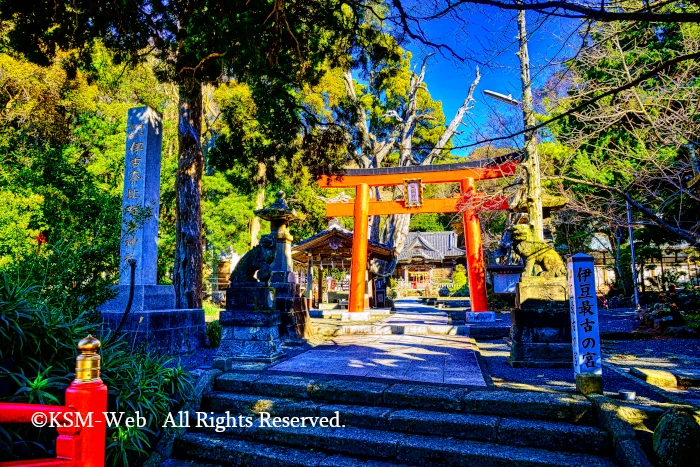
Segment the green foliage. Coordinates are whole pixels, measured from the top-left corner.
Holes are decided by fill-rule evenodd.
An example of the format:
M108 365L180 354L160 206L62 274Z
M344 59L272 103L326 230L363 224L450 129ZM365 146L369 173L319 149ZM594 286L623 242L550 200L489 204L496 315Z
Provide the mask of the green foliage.
M469 292L468 285L468 279L465 266L460 264L457 264L452 275L453 286L449 288L451 295L457 297L463 297L468 296Z
M446 230L444 222L444 215L437 213L428 213L426 214L416 214L411 217L409 228L409 231L416 232L440 232Z
M191 397L193 388L190 375L173 359L150 353L143 354L130 352L128 342L123 341L113 342L108 341L102 353L102 379L109 388L109 411L122 412L127 416L135 417L137 412L146 418L147 426L143 428L122 426L108 428L106 448L107 464L117 466L124 466L143 462L150 453L156 441L168 428L162 428L168 413L178 409Z
M324 267L324 275L332 277L335 281L341 281L346 278L346 277L349 272L350 263L349 262L346 264L347 268L335 267ZM336 266L340 266L340 264L336 263Z
M665 229L661 243L678 241L677 232L689 231L695 236L700 212L697 198L689 194L677 181L690 179L694 174L687 145L697 146L698 121L694 105L698 94L698 60L680 61L664 68L665 63L685 55L697 54L700 31L697 24L636 22L627 24L599 23L592 24L585 49L567 64L560 77L566 76L567 85L555 89L564 91L553 100L544 99L553 116L574 108L592 97L608 93L606 97L550 125L554 139L540 145L544 168L553 175L562 175L586 182L565 181L564 185L581 209L581 222L575 220L559 238L567 241L571 252L581 251L582 240L597 232L612 233L615 227L627 223L622 192L636 200L647 209L645 218L656 217L674 227ZM669 15L685 7L670 3L663 8ZM630 88L626 83L646 75L647 79ZM554 86L544 93L554 94Z
M0 287L0 392L0 399L27 403L58 404L63 400L63 393L70 382L75 363L77 341L89 334L100 335L99 325L90 323L85 313L75 317L47 303L39 286L14 282L4 273ZM125 416L134 416L136 411L147 418L147 428L141 431L118 427L108 428L107 458L110 465L132 465L145 457L162 431L161 427L167 413L181 405L191 394L192 386L189 375L171 359L151 354L132 353L129 342L116 340L110 335L102 337L102 350L101 377L109 389L109 411L125 412ZM55 434L49 431L38 431L27 425L21 425L15 430L7 429L0 433L0 453L3 457L40 455L45 457L55 441Z
M173 361L164 357L131 352L132 342L119 342L109 335L101 335L96 308L114 294L109 286L116 282L121 225L121 204L125 139L126 109L143 102L167 112L166 94L148 67L138 67L128 74L112 63L110 55L97 45L92 69L74 70L74 77L63 71L64 54L47 66L37 66L15 56L0 54L0 105L3 110L0 122L0 236L0 267L4 271L0 294L0 400L52 403L60 402L75 366L76 342L91 332L103 341L103 378L110 388L110 409L132 414L137 410L153 417L145 431L110 428L107 456L116 466L139 463L160 435L164 414L180 405L189 392L189 376ZM14 431L0 431L1 457L43 455L55 443L55 434L23 426ZM167 148L177 138L165 122L163 183L174 185L168 170ZM172 215L166 195L161 205L161 217Z
M220 307L210 301L205 300L202 304L202 309L203 307L206 319L213 320L218 319L220 311L222 311Z
M248 224L253 215L254 205L250 196L240 193L243 191L237 188L235 171L231 170L226 172L215 172L211 175L204 175L203 180L203 193L202 212L205 235L206 240L215 251L226 251L231 247L239 254L245 253L249 248L250 240Z
M218 348L221 341L222 327L218 319L213 321L208 322L206 326L206 336L209 341L210 347L214 348Z

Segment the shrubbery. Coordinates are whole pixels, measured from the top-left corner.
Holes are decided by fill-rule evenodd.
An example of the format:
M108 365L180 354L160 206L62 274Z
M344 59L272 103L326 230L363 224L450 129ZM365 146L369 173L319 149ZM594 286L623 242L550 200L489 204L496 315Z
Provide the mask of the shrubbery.
M206 324L206 336L209 342L209 346L213 348L219 347L221 341L222 327L219 320L214 320Z
M48 304L42 297L42 291L39 287L13 283L3 273L0 289L0 400L7 401L52 404L62 404L65 388L72 382L78 341L89 334L97 335L102 343L102 365L101 377L109 389L108 411L124 412L126 416L134 416L136 411L147 419L148 427L144 428L108 427L107 454L108 465L132 465L144 460L163 432L162 425L167 414L182 405L190 396L192 389L190 377L174 360L158 355L131 351L131 343L114 339L111 335L101 336L99 327L85 312L74 317L60 308ZM56 436L54 430L38 430L28 424L18 426L17 430L0 428L0 458L45 456L54 454Z
M469 296L468 281L465 265L457 264L452 276L453 283L453 287L449 288L451 295L455 297L465 297Z

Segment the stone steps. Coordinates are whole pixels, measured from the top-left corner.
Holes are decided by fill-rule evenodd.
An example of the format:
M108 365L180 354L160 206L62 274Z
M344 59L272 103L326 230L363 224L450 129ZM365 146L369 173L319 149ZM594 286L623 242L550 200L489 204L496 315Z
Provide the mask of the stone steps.
M361 381L349 379L326 379L307 376L269 375L253 373L230 372L218 377L214 386L217 391L275 397L359 405L398 407L502 416L535 420L589 423L593 421L594 410L592 403L582 396L575 394L550 393L526 391L505 391L475 390L465 387L450 387L443 385L430 385Z
M610 467L617 465L609 458L614 454L609 433L595 426L594 405L587 399L577 394L494 390L438 385L397 383L359 379L244 372L228 372L216 378L214 389L204 397L196 419L192 419L187 433L175 441L172 459L166 462L166 467L210 467L214 465L252 466L381 467L495 466L544 467L564 466ZM333 417L339 413L340 426L275 426L274 417Z
M388 462L388 465L435 466L468 466L473 467L515 465L522 467L611 467L616 464L604 457L582 454L554 452L541 449L507 446L484 442L460 440L442 437L401 434L387 431L352 428L264 428L254 427L222 433L207 432L189 433L175 442L175 454L183 458L205 459L209 462L220 462L228 465L341 466L380 466L375 461Z
M340 415L340 422L347 426L378 429L395 432L440 436L490 442L514 446L535 447L563 451L608 454L610 450L610 440L606 432L595 427L558 422L527 420L496 416L370 406L331 404L327 405L308 400L283 399L249 394L236 394L216 392L205 399L203 409L220 414L224 413L252 415L257 419L257 413L264 411L274 416L288 417L295 416L333 417L337 411Z
M376 335L385 335L389 334L406 335L452 335L469 336L469 327L461 325L460 326L444 325L431 325L409 324L404 325L376 324L369 325L345 325L340 328L340 334L345 335L363 334Z
M237 439L220 435L210 435L203 433L188 433L176 441L174 448L174 454L188 459L207 459L220 465L239 467L365 467L408 467L400 464L371 460L366 460L340 455L326 454L305 449L301 449ZM200 464L164 464L168 467L199 467ZM192 460L176 461L174 462L197 462ZM209 466L212 464L201 464Z
M507 336L510 330L510 327L487 325L483 324L475 325L394 325L382 324L348 325L335 326L331 325L314 323L314 329L316 334L327 338L345 335L443 335L468 336L485 339L499 339Z

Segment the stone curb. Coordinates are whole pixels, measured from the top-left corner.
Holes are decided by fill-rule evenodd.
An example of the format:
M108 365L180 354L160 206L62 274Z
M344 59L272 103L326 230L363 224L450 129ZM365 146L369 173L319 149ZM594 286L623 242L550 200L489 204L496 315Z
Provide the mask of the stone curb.
M662 398L672 404L696 410L699 409L691 403L673 394L647 382L646 380L633 376L627 372L613 364L604 361L603 365L605 368L613 371L619 375L636 383L642 385Z
M488 388L492 389L496 389L494 382L488 370L487 362L484 356L483 356L476 337L472 339L473 341L473 350L477 359L477 362L483 378Z
M495 413L525 418L531 417L544 420L558 421L571 419L575 421L593 420L593 407L585 397L571 393L544 393L528 391L496 391L483 387L450 387L392 382L359 382L355 380L337 379L333 380L312 378L294 375L277 375L229 372L218 377L215 386L217 390L274 397L290 397L337 403L380 405L449 411L472 413Z
M220 375L223 371L214 369L210 369L202 372L198 378L194 388L192 396L182 409L188 411L191 418L196 411L200 409L203 398L211 393L214 388L216 377ZM143 467L155 467L159 466L171 456L176 439L185 433L186 429L182 428L174 428L167 431L155 446L153 451L143 465Z
M599 423L611 434L612 438L613 447L617 461L624 467L652 467L642 448L640 443L637 441L635 431L630 423L619 415L623 408L623 406L617 402L602 395L592 394L585 396L592 401L597 411Z
M664 388L676 388L678 385L676 377L673 373L667 371L647 368L643 368L631 367L629 374L639 378L652 385Z
M694 387L700 387L700 371L696 370L671 370L671 371L648 368L631 367L630 374L639 378L650 384L661 388Z
M341 327L340 334L345 335L437 335L464 336L469 336L470 330L468 326L461 325L457 326L449 325L418 325L412 324L402 325L380 324L374 324L372 325L345 325Z

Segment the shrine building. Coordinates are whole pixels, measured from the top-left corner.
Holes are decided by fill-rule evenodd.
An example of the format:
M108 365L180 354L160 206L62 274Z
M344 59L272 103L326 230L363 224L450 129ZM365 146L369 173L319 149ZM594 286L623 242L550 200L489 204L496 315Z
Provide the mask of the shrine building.
M393 275L396 280L403 281L405 289L414 290L423 290L430 284L434 285L445 284L451 281L451 277L455 267L458 264L466 265L466 251L458 245L459 238L456 232L452 231L442 232L408 232L405 246L398 259L397 267Z

